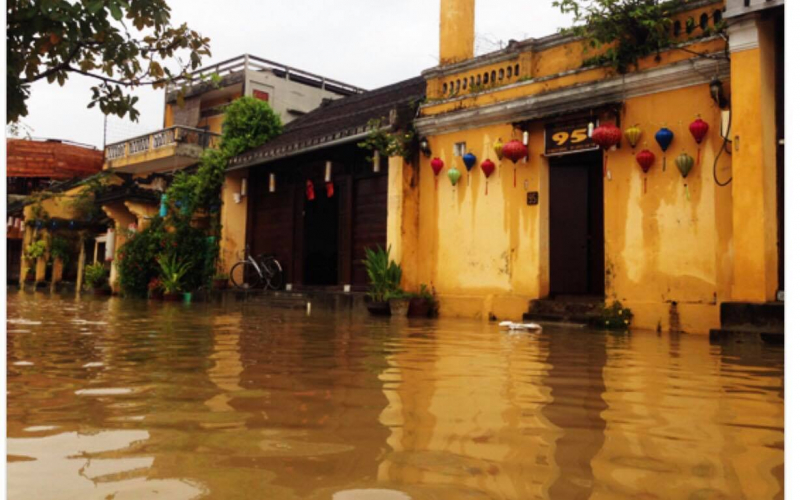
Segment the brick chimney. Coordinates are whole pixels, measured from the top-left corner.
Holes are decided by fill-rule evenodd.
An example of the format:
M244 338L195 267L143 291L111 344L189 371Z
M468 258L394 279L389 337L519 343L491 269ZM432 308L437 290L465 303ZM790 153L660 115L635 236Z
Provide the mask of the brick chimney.
M474 54L475 10L475 0L441 0L440 7L440 65L447 65L473 58Z

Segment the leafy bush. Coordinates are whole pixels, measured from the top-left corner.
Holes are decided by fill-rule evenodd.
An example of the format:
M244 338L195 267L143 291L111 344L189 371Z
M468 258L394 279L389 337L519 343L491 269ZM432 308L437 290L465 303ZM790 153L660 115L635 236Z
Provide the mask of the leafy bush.
M374 301L379 302L383 302L391 298L399 298L398 293L403 293L400 289L400 283L402 275L402 268L394 261L389 259L389 254L391 250L391 246L387 249L377 246L375 251L369 248L365 248L366 258L364 262L370 283L370 290L367 295Z
M72 246L67 239L60 237L54 237L51 242L50 255L53 260L60 259L65 266L68 263L72 252Z
M610 307L604 307L596 324L597 327L615 330L624 330L628 329L633 316L631 310L622 306L622 305L619 301L615 301Z
M97 263L86 266L84 272L84 278L85 286L90 289L94 289L101 288L107 284L107 271L102 263Z
M45 240L38 240L28 245L25 251L25 256L30 260L34 261L44 256L47 250L47 246Z
M147 228L132 235L125 245L121 247L117 254L117 267L120 278L120 286L127 295L146 296L148 289L148 285L153 279L161 277L161 267L158 260L161 256L178 257L190 267L183 284L184 289L193 290L202 287L210 278L210 274L206 269L209 252L213 252L203 231L193 227L185 220L174 220L175 226L168 231L166 222L163 218L155 217Z

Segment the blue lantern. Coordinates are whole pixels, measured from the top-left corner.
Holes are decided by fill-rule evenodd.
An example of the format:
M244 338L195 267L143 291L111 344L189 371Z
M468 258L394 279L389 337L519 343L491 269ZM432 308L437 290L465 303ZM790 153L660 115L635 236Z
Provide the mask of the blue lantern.
M665 153L669 147L674 137L674 133L666 127L662 128L656 133L655 138L664 153ZM666 153L663 157L663 162L662 171L666 171Z
M166 194L162 194L159 212L159 216L163 218L167 216L168 211L167 204L168 200L168 196Z
M477 159L472 153L468 153L464 155L463 154L462 159L468 172L473 168L476 163Z
M75 225L75 221L74 220L70 220L69 225L70 229L74 229Z

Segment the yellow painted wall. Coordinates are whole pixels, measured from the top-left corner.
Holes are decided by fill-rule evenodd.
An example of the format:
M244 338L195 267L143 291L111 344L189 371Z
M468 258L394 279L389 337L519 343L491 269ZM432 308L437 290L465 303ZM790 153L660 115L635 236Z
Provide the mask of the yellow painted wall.
M441 0L440 5L441 12L440 37L440 64L454 63L472 58L474 53L475 11L474 0Z
M746 301L774 301L778 286L776 140L774 99L775 85L775 58L771 26L763 23L759 28L758 48L731 53L732 100L733 116L732 134L734 142L733 165L734 212L734 250L737 256L734 271L734 299Z
M633 150L627 145L609 154L610 180L604 180L607 299L617 298L635 312L633 327L673 329L692 332L705 332L718 324L718 303L731 298L732 252L731 187L720 188L714 184L712 166L721 144L719 114L705 84L694 87L627 100L622 113L622 128L638 123L645 133L636 152L645 147L657 153L657 163L648 174L648 193L643 192L641 170L635 162ZM517 187L513 183L514 165L508 160L498 162L492 147L498 137L507 142L515 133L510 125L491 126L429 137L432 153L446 161L436 190L429 159L424 160L420 171L419 222L416 257L402 258L402 265L416 267L419 281L433 284L439 294L442 314L486 318L490 313L500 318L519 319L531 300L549 294L549 161L544 156L544 123L536 123L530 129L530 157L526 164L517 164ZM673 161L683 151L695 158L698 148L687 128L699 113L710 125L709 133L700 150L701 160L688 177L689 200L685 194L684 182ZM477 164L468 175L461 159L453 157L453 144L463 141L480 162L489 157L499 166L488 182ZM662 172L662 156L653 135L662 125L671 128L676 136L667 154L667 170ZM450 185L445 172L454 165L462 171L463 177L455 189ZM718 169L721 179L730 174L730 157L723 154ZM539 206L527 206L526 191L540 191ZM390 175L390 194L395 180Z
M241 259L246 243L246 237L248 197L243 197L238 205L234 199L234 194L241 192L242 179L247 178L247 169L227 173L225 179L222 190L222 204L220 218L221 222L220 261L221 271L228 272L235 262Z

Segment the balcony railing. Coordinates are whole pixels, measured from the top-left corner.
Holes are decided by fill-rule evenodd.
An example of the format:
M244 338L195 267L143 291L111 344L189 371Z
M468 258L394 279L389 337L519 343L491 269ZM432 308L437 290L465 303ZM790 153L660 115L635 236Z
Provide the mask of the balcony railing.
M247 70L254 71L270 71L286 79L323 89L346 96L363 93L364 89L345 83L254 56L246 54L190 73L188 78L181 78L166 84L166 91L168 95L184 86L190 87L194 84L208 80L215 74L214 78L221 78L227 75Z
M220 135L206 130L183 126L175 126L161 130L145 135L132 138L105 146L105 160L113 160L157 150L169 146L179 144L191 144L199 146L203 149L217 147Z

